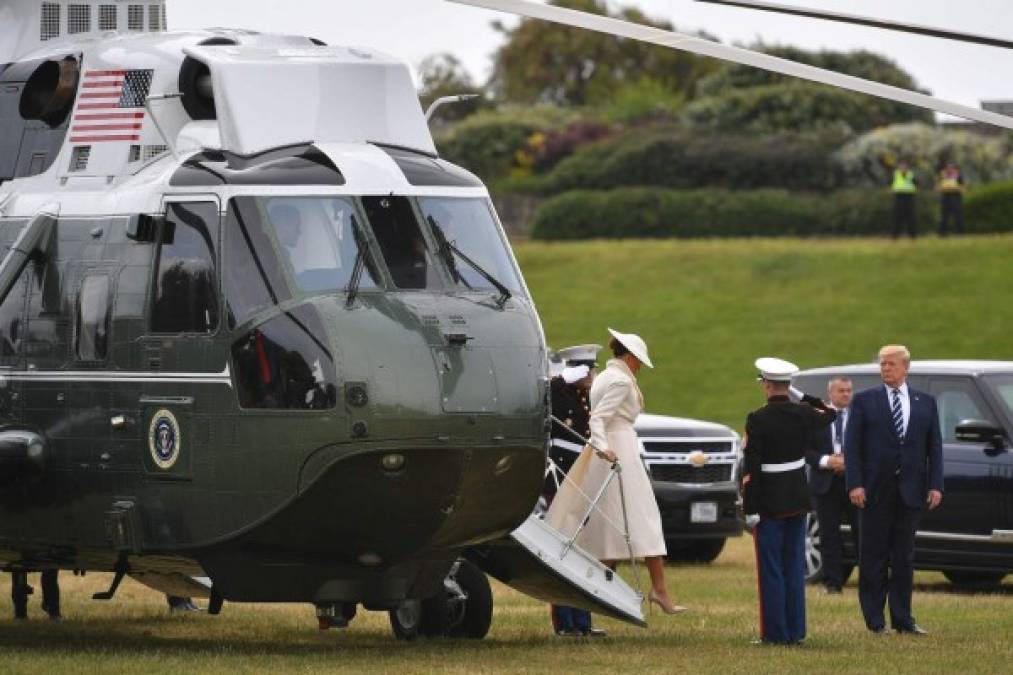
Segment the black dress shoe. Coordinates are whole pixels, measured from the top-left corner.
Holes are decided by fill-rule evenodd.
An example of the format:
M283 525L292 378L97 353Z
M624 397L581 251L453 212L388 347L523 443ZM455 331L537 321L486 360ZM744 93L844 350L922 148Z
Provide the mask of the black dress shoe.
M889 631L883 625L878 627L869 627L869 631L875 634L882 635L888 634Z
M842 590L841 586L831 585L827 585L824 589L825 594L832 595L842 595Z
M927 631L916 624L911 624L910 626L902 627L895 629L897 633L902 634L907 634L923 636L928 635L928 631Z

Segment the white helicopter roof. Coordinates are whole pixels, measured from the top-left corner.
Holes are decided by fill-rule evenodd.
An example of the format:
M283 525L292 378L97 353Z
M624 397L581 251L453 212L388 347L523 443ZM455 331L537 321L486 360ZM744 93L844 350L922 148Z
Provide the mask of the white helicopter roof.
M271 148L305 142L369 142L406 147L436 155L436 150L408 69L403 63L374 51L352 48L309 45L297 47L237 46L188 46L183 52L207 65L211 71L222 149L246 156Z

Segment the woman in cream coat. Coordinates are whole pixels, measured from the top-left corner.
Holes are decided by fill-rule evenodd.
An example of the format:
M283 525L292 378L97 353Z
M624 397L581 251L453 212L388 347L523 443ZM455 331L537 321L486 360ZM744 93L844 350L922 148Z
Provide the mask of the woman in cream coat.
M589 502L606 481L613 462L618 460L621 466L631 547L634 557L645 559L652 581L649 599L667 613L673 614L686 610L672 602L666 589L664 575L664 557L666 550L659 511L650 481L640 457L638 440L633 424L643 408L643 398L635 378L642 364L652 367L644 341L637 335L619 333L609 328L613 338L609 345L615 356L593 383L590 393L591 416L590 420L591 444L583 450L549 509L545 520L563 534L570 537L577 529ZM630 557L630 551L622 534L623 521L622 500L618 481L613 480L577 541L577 545L607 564Z

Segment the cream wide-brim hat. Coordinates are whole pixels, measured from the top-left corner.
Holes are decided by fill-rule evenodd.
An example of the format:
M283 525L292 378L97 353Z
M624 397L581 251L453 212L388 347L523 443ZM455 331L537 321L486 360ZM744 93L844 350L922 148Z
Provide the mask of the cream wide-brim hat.
M609 333L619 342L642 363L650 368L654 367L649 357L647 346L643 339L639 336L635 334L623 334L608 327Z

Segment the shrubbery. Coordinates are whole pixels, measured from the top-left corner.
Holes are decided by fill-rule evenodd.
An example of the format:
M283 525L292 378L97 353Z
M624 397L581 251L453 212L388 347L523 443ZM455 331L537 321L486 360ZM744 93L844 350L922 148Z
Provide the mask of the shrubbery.
M548 195L575 189L606 189L628 186L655 186L682 189L708 187L748 189L763 187L778 187L801 190L827 190L839 186L840 176L831 156L843 139L838 134L775 134L767 136L717 135L692 135L671 127L660 127L639 132L629 133L603 142L579 147L573 155L559 163L553 171L517 188Z
M711 190L662 190L643 188L622 188L609 191L571 191L547 201L536 214L531 231L533 238L548 240L607 238L664 238L786 236L864 236L889 234L892 226L892 195L886 190L848 189L822 195L790 192L770 189L743 191ZM972 231L1013 231L1013 183L973 191L967 198L967 218ZM935 232L938 222L937 200L933 193L923 192L918 197L918 222L921 233Z

